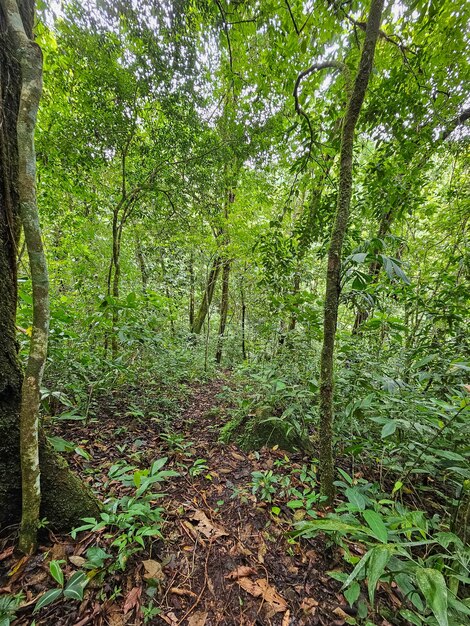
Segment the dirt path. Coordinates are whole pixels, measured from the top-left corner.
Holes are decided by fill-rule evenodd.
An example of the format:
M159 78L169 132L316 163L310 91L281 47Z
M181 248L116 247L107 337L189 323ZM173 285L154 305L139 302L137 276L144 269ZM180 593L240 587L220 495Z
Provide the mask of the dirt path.
M154 505L164 507L163 541L154 542L148 553L130 556L125 572L117 571L92 581L82 603L54 604L40 613L36 624L115 626L149 624L168 624L172 626L259 625L288 626L345 624L347 607L338 584L325 574L338 563L320 539L297 542L289 541L287 533L292 515L281 492L274 495L276 501L266 502L252 494L252 472L272 470L282 483L282 477L291 476L291 485L302 487L290 470L302 468L303 459L292 454L288 459L279 449L247 454L235 446L217 443L220 426L227 420L225 404L219 395L227 381L217 380L191 387L187 404L166 435L162 433L161 421L109 416L85 426L81 423L68 424L55 433L79 443L85 454L73 454L72 463L83 478L106 500L133 491L107 475L110 467L123 459L134 466L147 467L157 458L168 457L167 467L180 473L160 486L166 495ZM6 557L0 564L10 568L10 575L2 580L3 589L12 592L23 589L31 602L53 584L46 565L50 557L66 561L66 575L74 572L89 546L98 546L111 554L110 540L102 533L81 533L77 540L50 535L51 543L43 546L40 555L26 561L11 575L16 560ZM29 610L22 610L17 625L32 624Z

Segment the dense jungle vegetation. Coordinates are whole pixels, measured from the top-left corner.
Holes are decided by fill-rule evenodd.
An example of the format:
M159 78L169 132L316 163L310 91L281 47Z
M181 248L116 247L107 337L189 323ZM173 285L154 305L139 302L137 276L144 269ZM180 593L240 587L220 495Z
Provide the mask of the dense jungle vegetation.
M255 625L463 626L470 623L470 322L469 47L470 4L449 0L63 0L0 0L0 626L168 624L172 626Z

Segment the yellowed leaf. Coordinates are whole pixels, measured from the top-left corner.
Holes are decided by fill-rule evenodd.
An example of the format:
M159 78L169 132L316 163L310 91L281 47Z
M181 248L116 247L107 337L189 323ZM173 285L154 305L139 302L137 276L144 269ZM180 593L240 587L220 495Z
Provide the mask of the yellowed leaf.
M146 581L151 579L159 581L163 581L165 579L165 575L162 569L162 564L155 560L144 560L142 563L144 567L145 571L144 576L143 576Z

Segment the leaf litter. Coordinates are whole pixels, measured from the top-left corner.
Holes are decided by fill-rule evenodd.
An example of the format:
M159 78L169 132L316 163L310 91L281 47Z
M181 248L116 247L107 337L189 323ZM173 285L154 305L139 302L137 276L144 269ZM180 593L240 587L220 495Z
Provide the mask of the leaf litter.
M219 444L217 440L218 426L223 425L225 408L218 396L227 380L221 379L195 386L190 391L189 400L171 429L193 443L190 450L172 450L170 444L161 437L161 426L154 420L143 422L117 411L85 425L79 422L54 425L54 434L75 440L88 453L89 459L76 453L67 457L74 469L103 499L128 493L132 490L107 477L108 469L123 457L131 464L147 468L157 457L170 456L169 466L184 475L167 481L164 486L165 496L156 505L165 509L164 540L154 541L146 552L129 557L125 571L115 571L103 577L93 570L82 603L61 600L35 614L35 626L86 626L161 624L176 626L257 626L330 626L350 623L350 611L338 583L325 573L341 565L340 550L327 550L321 537L289 544L287 532L291 527L285 517L274 514L250 492L251 472L271 467L286 454L278 449L264 449L256 454L244 452L234 445ZM14 535L5 535L0 543L0 593L25 593L14 626L29 626L35 602L46 590L54 588L54 582L47 572L52 554L61 555L66 578L82 568L88 547L98 546L112 553L106 533L82 533L73 541L69 535L56 536L50 530L36 557L29 559L20 558L13 550ZM197 457L205 459L208 469L194 477L180 468L190 467ZM300 453L289 455L291 468L300 467L306 460ZM154 614L144 613L149 605L155 608Z

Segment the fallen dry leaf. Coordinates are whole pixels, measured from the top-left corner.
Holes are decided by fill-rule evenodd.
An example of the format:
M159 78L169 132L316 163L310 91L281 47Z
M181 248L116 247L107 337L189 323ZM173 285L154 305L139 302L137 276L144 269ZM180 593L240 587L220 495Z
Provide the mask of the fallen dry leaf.
M203 511L196 510L194 514L190 518L198 522L196 529L209 539L214 539L223 536L227 536L228 534L225 530L219 527L214 526L210 520L207 517Z
M159 617L163 619L166 623L170 624L170 626L176 626L179 622L174 612L170 612L165 615L160 615Z
M188 619L187 625L190 626L205 626L208 614L208 612L202 611L197 611L192 614Z
M240 587L255 597L262 597L265 602L276 612L284 612L287 608L287 603L278 593L274 588L269 585L266 579L258 579L254 582L248 578L244 577L236 580Z
M180 596L186 596L197 597L197 596L193 591L176 587L172 587L171 589L170 587L170 593Z
M239 578L246 577L256 573L256 572L253 568L246 566L239 566L224 577L230 580L235 580Z
M143 576L145 580L151 580L162 581L165 579L165 575L162 569L162 564L155 560L144 560L142 562L145 572Z
M289 626L290 618L290 610L287 610L285 613L284 618L283 616L282 625L280 626Z
M134 608L139 605L139 602L142 591L142 587L135 587L127 594L123 610L125 615Z
M305 598L302 602L300 607L305 613L310 614L314 614L319 603L315 599L311 598Z
M9 557L13 554L14 548L14 546L11 546L5 550L1 553L0 554L0 561L4 560L4 559Z

